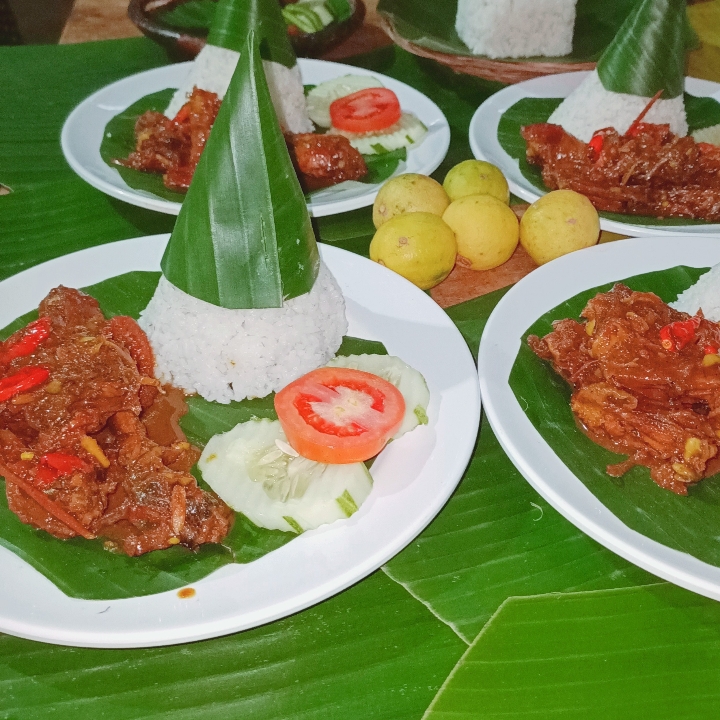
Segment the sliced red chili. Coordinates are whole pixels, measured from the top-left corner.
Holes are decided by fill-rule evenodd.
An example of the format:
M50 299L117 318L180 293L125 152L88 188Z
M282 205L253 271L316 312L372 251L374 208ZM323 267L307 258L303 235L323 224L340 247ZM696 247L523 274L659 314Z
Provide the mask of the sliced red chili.
M676 352L684 348L695 336L695 331L699 324L700 319L696 317L685 321L677 321L664 326L659 332L661 343L664 349L670 352Z
M189 103L185 103L187 104L183 105L176 115L173 120L174 123L181 124L188 119L190 114L190 110Z
M42 317L28 324L19 338L8 346L3 348L0 352L0 362L6 364L19 357L27 356L34 352L41 343L49 337L51 326L50 319L46 317Z
M91 469L90 465L77 456L64 453L57 452L43 455L40 459L40 463L53 469L61 473L61 475L67 475L77 471L87 472Z
M599 134L595 134L591 139L589 143L589 147L593 150L596 159L598 158L603 148L604 144L604 136Z
M45 487L50 485L59 478L67 476L77 471L88 472L92 469L91 465L76 456L65 453L55 452L57 453L47 453L40 458L38 467L35 476L35 486Z
M60 476L57 470L49 467L40 465L36 470L34 480L34 485L43 489L53 484L58 478Z
M704 352L706 355L709 354L717 354L718 352L718 347L714 345L709 344L704 347Z
M40 367L27 366L22 368L17 372L7 377L0 380L0 402L4 402L19 394L27 391L45 382L49 376L49 372L46 368Z

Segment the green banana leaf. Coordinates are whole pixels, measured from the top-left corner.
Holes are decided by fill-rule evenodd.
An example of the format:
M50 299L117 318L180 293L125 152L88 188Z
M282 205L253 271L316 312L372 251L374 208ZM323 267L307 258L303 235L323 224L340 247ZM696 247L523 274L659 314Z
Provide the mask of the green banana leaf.
M250 562L293 540L294 534L260 528L237 512L234 527L221 545L205 544L195 552L179 546L133 558L105 551L102 539L89 541L79 538L62 541L22 523L8 508L3 480L0 480L0 544L14 552L52 581L69 596L86 599L110 599L142 596L178 588L201 579L225 564ZM228 431L237 424L255 417L277 419L271 394L264 398L222 405L194 397L188 399L189 413L179 421L190 441L202 448L214 434ZM131 272L84 289L99 301L106 316L127 315L137 318L149 301L157 285L161 273ZM345 355L363 353L387 354L384 346L378 342L346 337L337 354ZM0 331L0 338L5 338L37 316L35 311L25 315Z
M686 0L642 0L628 17L598 62L597 71L603 86L608 90L645 97L652 97L661 90L664 98L678 97L683 93L686 41L683 22L686 18Z
M110 120L106 126L100 149L100 154L105 163L115 168L129 187L151 193L165 200L182 203L186 195L166 188L160 174L143 172L117 165L114 160L126 158L135 149L135 139L134 128L138 117L148 110L164 113L174 93L174 89L167 89L143 97ZM380 184L396 173L400 163L408 159L405 147L382 154L362 155L368 168L368 174L359 181L365 184ZM305 195L308 201L312 201L313 191Z
M636 599L620 605L604 588L657 584L657 579L602 547L565 520L525 482L500 447L488 423L483 421L475 453L458 489L428 528L382 569L334 598L280 621L230 636L173 647L124 650L66 648L0 635L0 717L40 720L50 717L71 717L75 720L187 720L191 718L261 720L419 720L440 709L457 720L524 720L528 718L637 718L648 708L658 720L714 718L717 707L719 605L682 590L626 590ZM0 95L4 132L0 134L0 180L14 190L0 199L0 279L65 253L107 242L172 230L173 218L112 200L80 180L64 162L58 139L68 112L92 92L125 76L168 62L162 50L145 38L56 46L0 47L5 92ZM450 152L434 176L440 182L452 165L471 157L467 129L477 106L500 86L455 73L394 47L352 59L352 63L411 84L440 105L452 128ZM366 256L374 230L369 208L315 220L319 239ZM474 354L488 315L504 290L448 309ZM459 696L454 681L470 663L484 674L473 677L474 695ZM123 300L135 315L143 305L128 292ZM529 603L528 622L511 610L521 603ZM482 649L484 639L490 640L484 655L465 655L471 645ZM581 602L571 604L562 593L574 592Z
M570 386L553 371L549 364L539 359L523 340L510 376L510 386L534 426L558 456L588 489L627 526L664 545L687 553L709 564L720 566L720 475L713 476L690 488L686 498L661 488L653 482L647 467L637 466L620 478L613 479L605 473L607 465L623 461L625 457L608 451L591 441L577 426L570 408ZM678 294L695 282L705 270L685 267L676 268L637 276L622 281L634 290L654 292L666 302L674 301ZM612 287L612 283L580 293L539 318L523 335L523 339L532 334L542 336L551 331L553 319L577 318L591 297Z
M309 292L315 283L320 264L316 240L307 207L272 101L260 53L259 36L251 29L192 179L161 261L162 273L174 286L198 299L226 309L281 308L284 302Z
M716 628L720 620L720 604L666 584L649 587L529 598L510 598L458 663L423 718L427 720L525 720L531 718L595 720L645 718L668 720L714 717L720 697L717 673L710 660L720 649ZM681 674L671 669L682 667Z
M520 170L525 179L542 192L548 192L548 188L544 184L539 166L528 163L526 157L526 144L520 133L522 127L527 125L546 122L552 113L563 101L559 98L534 98L528 97L520 100L513 105L502 115L498 127L498 141L503 149L513 158L518 160ZM687 117L690 132L720 123L720 102L710 97L698 97L685 93L684 97ZM707 224L706 221L677 218L661 218L605 212L600 212L600 216L605 219L634 225L673 226L698 225Z
M169 10L157 12L157 16L159 20L168 25L175 28L199 30L203 30L208 31L212 22L217 4L216 0L189 0L191 1L179 5Z

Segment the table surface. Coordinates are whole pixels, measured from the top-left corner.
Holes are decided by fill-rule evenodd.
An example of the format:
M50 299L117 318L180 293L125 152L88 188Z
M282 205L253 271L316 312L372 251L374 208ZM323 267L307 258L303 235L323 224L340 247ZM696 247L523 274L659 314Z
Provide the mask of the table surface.
M0 635L0 718L222 718L444 720L552 718L715 718L720 697L720 605L668 584L620 559L573 527L532 490L505 455L486 421L482 423L476 451L456 493L429 527L403 551L374 574L338 596L294 616L251 631L190 645L142 650L89 650L56 647ZM38 262L92 245L169 230L174 219L115 202L82 182L65 164L59 145L59 131L68 112L89 93L123 76L168 63L163 52L143 37L89 44L87 40L136 34L122 20L125 3L112 0L78 0L59 47L0 48L5 90L0 99L0 180L12 190L0 198L0 280ZM453 136L449 155L439 172L470 156L466 130L475 107L498 86L458 76L391 46L349 61L410 82L438 103L450 120ZM503 278L466 273L438 296L475 354L487 316L505 291L486 292L528 271L527 260L517 256ZM365 255L373 230L368 208L318 222L319 239ZM715 74L713 28L703 25L704 61L690 60L695 75ZM483 296L458 304L470 293Z

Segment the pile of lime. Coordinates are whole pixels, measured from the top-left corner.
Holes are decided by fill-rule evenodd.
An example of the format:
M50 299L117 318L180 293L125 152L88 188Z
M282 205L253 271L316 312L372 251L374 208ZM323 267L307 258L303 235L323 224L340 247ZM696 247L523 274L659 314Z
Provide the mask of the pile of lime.
M549 193L531 206L520 222L509 206L510 195L507 181L499 169L486 161L468 160L452 167L442 185L428 176L410 173L397 176L385 183L377 195L373 208L373 221L377 231L370 245L370 258L390 268L423 289L430 289L446 278L456 264L475 270L490 270L508 261L520 242L536 263L542 264L569 252L595 244L600 236L598 214L587 198L572 191L562 190Z

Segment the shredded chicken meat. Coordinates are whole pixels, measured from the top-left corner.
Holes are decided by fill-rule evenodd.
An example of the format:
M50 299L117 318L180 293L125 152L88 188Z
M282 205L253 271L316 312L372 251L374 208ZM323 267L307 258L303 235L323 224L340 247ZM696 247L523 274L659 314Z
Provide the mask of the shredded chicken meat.
M720 326L698 315L692 318L671 308L652 293L635 292L618 283L610 292L599 294L589 301L581 315L585 322L566 319L554 323L552 332L543 338L529 336L529 345L539 357L550 362L555 370L572 386L571 407L577 421L588 436L603 447L628 456L628 461L607 468L609 475L618 476L637 464L649 467L653 481L662 487L682 495L687 494L688 486L717 471L720 428Z
M154 358L146 336L133 319L119 316L106 321L95 299L78 291L61 287L52 290L39 307L40 319L0 343L0 475L5 477L9 507L22 521L62 539L76 536L105 538L107 548L133 556L179 544L193 548L204 543L222 541L232 525L233 512L215 495L200 489L190 471L200 452L187 442L176 421L187 409L181 392L171 387L162 388L153 375Z
M673 134L667 125L637 123L623 136L611 127L598 131L589 143L585 143L556 125L544 123L522 127L522 135L527 144L527 162L541 166L544 184L552 190L570 189L587 196L598 210L626 214L668 218L673 217L720 222L720 147L695 141L691 136L680 137Z

